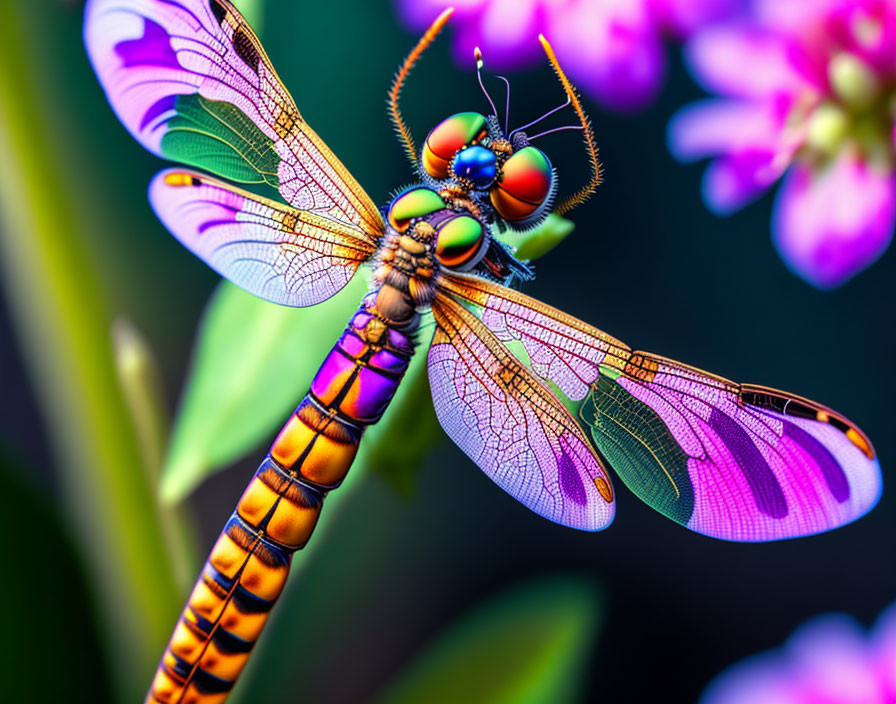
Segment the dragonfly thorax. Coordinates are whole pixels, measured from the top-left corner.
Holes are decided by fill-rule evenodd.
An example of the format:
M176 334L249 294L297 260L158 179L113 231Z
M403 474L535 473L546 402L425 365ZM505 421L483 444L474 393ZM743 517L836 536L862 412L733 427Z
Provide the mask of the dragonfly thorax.
M424 220L418 220L402 231L389 227L382 243L374 276L377 286L375 304L378 315L390 323L404 324L413 319L419 307L428 306L434 296L433 279L437 265L434 258L435 228Z
M423 185L409 188L394 198L387 212L388 228L381 246L375 280L380 286L377 306L385 319L396 322L407 321L417 308L428 306L434 295L434 279L440 268L463 272L470 271L482 261L488 251L490 239L488 226L480 219L481 212L475 203L466 198L463 190L447 188L439 192Z

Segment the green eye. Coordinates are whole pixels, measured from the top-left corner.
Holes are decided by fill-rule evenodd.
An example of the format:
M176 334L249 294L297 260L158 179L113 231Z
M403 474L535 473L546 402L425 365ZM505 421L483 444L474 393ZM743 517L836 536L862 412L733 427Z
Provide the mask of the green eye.
M421 186L406 191L395 198L390 206L388 213L389 223L399 231L404 231L407 227L410 220L417 217L421 217L445 208L445 204L441 197L434 191Z
M455 269L464 270L471 268L477 263L485 242L483 227L479 221L471 216L461 215L450 220L439 228L436 251L436 258L444 266Z

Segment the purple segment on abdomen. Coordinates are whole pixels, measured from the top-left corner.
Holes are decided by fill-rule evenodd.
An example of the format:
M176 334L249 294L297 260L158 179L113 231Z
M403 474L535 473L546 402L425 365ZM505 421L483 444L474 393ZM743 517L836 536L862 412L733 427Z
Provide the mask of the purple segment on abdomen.
M375 319L369 314L360 312L353 317L349 327L329 354L311 383L311 392L321 403L364 425L375 423L385 410L396 391L409 362L409 357L367 342L365 329ZM399 350L413 352L414 340L400 331L389 328L388 342ZM383 332L379 330L372 339L380 340Z
M354 417L360 420L376 420L382 415L392 398L400 383L400 379L388 378L382 375L372 368L361 367L353 384L352 391L341 406Z
M788 513L787 503L781 487L769 465L743 429L724 413L713 408L709 420L709 424L732 454L748 484L760 511L774 518L784 518Z
M373 317L371 314L362 309L354 315L351 322L351 326L359 330L365 327Z
M841 504L850 498L850 489L848 480L840 465L827 449L812 435L795 424L784 420L784 434L792 439L806 451L819 466L828 488L835 499Z
M163 27L144 17L144 34L142 38L120 42L115 46L115 50L121 59L125 68L141 65L153 65L181 69L176 53L171 45L170 38Z
M336 349L332 349L321 366L311 383L311 390L314 395L326 402L334 398L339 389L349 380L355 367L354 361L341 353Z
M399 330L391 329L389 331L389 343L395 348L406 354L412 354L415 346L415 343L411 341L411 340Z
M373 355L370 360L371 366L392 373L403 373L408 364L406 359L400 357L387 350L380 350Z
M366 347L366 343L356 335L352 333L346 332L340 339L338 345L344 350L353 357L357 358L362 355Z

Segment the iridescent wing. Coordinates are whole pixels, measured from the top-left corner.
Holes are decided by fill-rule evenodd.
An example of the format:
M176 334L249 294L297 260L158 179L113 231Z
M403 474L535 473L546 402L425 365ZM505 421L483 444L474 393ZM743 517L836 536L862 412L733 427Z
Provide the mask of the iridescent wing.
M563 397L602 458L641 499L665 515L695 531L718 538L741 541L764 541L808 535L841 526L871 510L882 491L880 469L873 447L859 429L839 414L806 399L763 387L739 384L656 355L634 351L606 334L525 295L479 278L441 275L440 291L474 308L494 334L526 363L539 379Z
M375 205L325 144L306 123L273 68L255 34L228 0L90 0L87 5L84 33L88 53L114 110L135 138L156 155L197 167L239 182L266 184L278 189L283 198L294 207L329 216L360 227L376 237L383 232L383 222Z
M150 187L150 201L159 218L183 244L222 275L251 293L275 303L292 306L310 306L327 299L346 285L359 266L369 258L376 248L376 241L359 227L263 198L198 173L179 169L174 169L158 173Z
M534 511L557 523L584 530L601 530L612 521L615 508L611 481L583 432L560 401L529 372L473 314L447 296L437 296L433 303L436 329L428 357L428 369L436 412L442 426L458 446L498 485Z

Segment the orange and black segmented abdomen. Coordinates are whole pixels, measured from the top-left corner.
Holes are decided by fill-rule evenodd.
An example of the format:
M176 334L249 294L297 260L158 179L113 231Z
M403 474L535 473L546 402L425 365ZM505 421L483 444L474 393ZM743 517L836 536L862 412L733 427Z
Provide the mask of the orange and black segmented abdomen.
M212 704L225 699L242 669L286 580L292 553L296 549L278 541L267 531L277 525L297 523L283 530L304 543L313 528L322 505L324 492L290 475L271 458L266 457L212 550L172 636L154 679L147 701L189 704ZM254 514L256 520L244 518Z
M354 459L364 428L379 419L394 394L413 353L417 316L400 326L387 323L376 315L373 297L356 314L315 377L310 391L283 427L214 546L177 625L158 668L146 701L168 704L218 704L226 699L245 663L285 583L293 553L304 546L315 527L326 493L340 484Z

